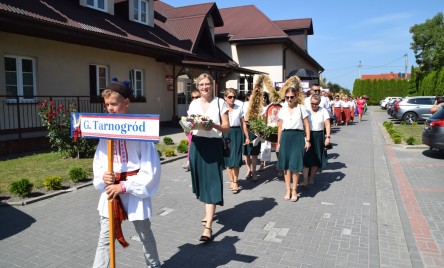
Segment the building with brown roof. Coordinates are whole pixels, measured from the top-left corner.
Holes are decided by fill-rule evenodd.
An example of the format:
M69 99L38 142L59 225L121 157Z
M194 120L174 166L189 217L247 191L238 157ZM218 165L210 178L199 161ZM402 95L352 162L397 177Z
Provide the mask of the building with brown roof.
M276 82L283 80L289 71L299 68L311 68L316 74L324 69L307 53L306 35L313 33L311 19L273 22L254 6L218 9L216 2L175 8L158 0L51 0L39 1L17 0L0 0L0 52L4 55L0 59L0 81L6 81L0 85L0 106L10 108L12 103L24 104L29 103L32 111L27 113L27 121L39 121L35 104L46 96L62 96L87 97L88 102L94 103L107 83L114 77L129 81L133 89L134 97L130 113L145 113L160 114L161 122L168 121L184 114L187 110L193 78L205 71L211 73L217 81L216 89L232 84L234 88L241 89L245 81L251 85L255 74L269 73ZM17 128L17 123L6 124L0 119L0 132ZM12 110L7 113L10 120L17 120L19 115ZM79 112L88 112L87 104ZM42 126L38 123L32 127Z
M405 79L405 73L397 73L389 72L391 73L375 74L369 74L365 75L363 74L361 78L363 80L374 80L385 79L389 80L394 79ZM407 73L407 79L411 78L410 77L410 73Z

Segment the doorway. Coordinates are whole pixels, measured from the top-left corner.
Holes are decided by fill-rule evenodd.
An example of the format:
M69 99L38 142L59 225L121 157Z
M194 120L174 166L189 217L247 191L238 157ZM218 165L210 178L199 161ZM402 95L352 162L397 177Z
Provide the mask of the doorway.
M187 115L188 108L191 101L191 92L193 89L193 85L192 80L187 74L183 74L177 77L177 111L179 119L183 116Z

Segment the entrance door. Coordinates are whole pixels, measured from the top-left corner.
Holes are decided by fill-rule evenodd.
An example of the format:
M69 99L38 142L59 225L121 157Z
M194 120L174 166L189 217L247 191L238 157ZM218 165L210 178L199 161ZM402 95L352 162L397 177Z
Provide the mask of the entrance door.
M177 79L177 109L178 117L180 118L187 115L188 108L191 101L192 81L188 76L188 75L185 74L180 76Z

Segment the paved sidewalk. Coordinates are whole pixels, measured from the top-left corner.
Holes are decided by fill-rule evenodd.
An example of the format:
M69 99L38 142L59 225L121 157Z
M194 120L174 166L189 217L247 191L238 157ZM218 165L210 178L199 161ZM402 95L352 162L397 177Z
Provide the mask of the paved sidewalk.
M241 192L235 195L228 191L228 182L225 188L225 206L217 208L217 217L213 226L214 242L204 246L197 241L203 230L199 223L204 214L203 207L192 194L190 174L182 169L183 160L162 164L162 183L154 202L155 214L152 225L164 267L391 267L443 267L444 229L443 195L444 187L442 177L444 162L442 158L423 149L409 149L391 144L386 141L379 126L386 118L385 113L375 112L376 107L372 107L362 122L347 126L335 127L332 142L335 146L329 153L329 166L317 178L316 185L306 190L299 190L300 198L296 203L284 200L285 187L282 178L277 178L274 162L261 172L257 183L240 180ZM97 242L99 226L96 208L99 195L91 186L22 207L0 207L0 267L91 267ZM116 255L117 267L145 267L140 244L130 223L124 222L123 231L131 246L125 250L116 244ZM175 141L186 138L184 134L171 129L170 135ZM244 166L240 173L242 178L246 171Z

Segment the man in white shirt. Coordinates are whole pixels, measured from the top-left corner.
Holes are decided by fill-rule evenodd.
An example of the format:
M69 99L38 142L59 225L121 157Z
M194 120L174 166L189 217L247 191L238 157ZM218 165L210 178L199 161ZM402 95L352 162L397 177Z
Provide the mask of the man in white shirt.
M311 96L314 94L320 94L320 92L321 90L319 85L317 84L312 84L310 90L310 96L304 99L304 106L306 107L310 107ZM329 105L328 98L324 97L322 97L319 106L328 110L329 109Z

